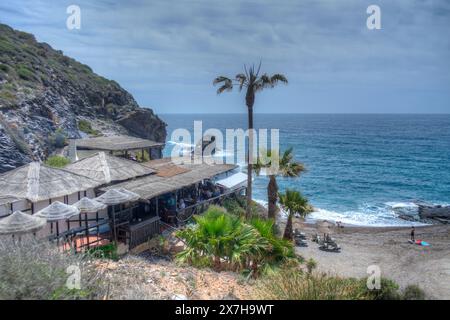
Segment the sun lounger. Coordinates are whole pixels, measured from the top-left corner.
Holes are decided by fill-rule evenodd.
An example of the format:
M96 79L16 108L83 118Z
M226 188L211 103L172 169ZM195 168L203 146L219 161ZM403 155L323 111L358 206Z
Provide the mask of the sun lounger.
M327 242L319 246L319 249L324 251L335 252L340 252L341 248L334 242Z
M308 245L306 241L306 240L301 239L297 238L295 238L295 242L296 246L298 246L307 247Z
M301 232L297 229L295 229L294 232L294 234L293 234L295 238L307 239L306 238L306 237L305 233Z

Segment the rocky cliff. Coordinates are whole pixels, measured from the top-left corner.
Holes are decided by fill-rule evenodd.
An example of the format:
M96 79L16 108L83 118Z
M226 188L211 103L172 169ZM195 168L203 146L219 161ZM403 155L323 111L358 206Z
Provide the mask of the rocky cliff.
M0 24L0 173L34 160L44 159L56 149L66 138L80 138L88 126L90 134L110 134L121 133L162 142L166 139L166 125L151 109L140 108L132 96L114 81L108 80L94 73L89 66L80 63L58 51L53 49L47 43L38 43L33 35L15 30L5 25ZM84 129L80 127L82 122Z

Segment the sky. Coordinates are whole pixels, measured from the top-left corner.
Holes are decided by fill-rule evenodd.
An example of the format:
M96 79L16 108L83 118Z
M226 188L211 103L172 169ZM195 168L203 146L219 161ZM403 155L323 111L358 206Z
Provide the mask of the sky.
M102 0L10 0L0 2L0 22L20 30L33 33L37 39L92 67L95 72L118 83L132 94L141 106L153 108L157 113L233 113L246 112L243 93L236 91L218 96L211 82L218 74L232 77L242 72L244 64L262 63L262 71L270 73L282 73L289 79L289 83L257 94L254 112L267 113L450 113L450 0L279 0L275 1L201 0L130 0L124 1ZM81 10L81 29L70 30L66 26L67 15L66 10L69 5L78 5ZM369 30L366 25L368 5L377 4L381 10L381 29Z

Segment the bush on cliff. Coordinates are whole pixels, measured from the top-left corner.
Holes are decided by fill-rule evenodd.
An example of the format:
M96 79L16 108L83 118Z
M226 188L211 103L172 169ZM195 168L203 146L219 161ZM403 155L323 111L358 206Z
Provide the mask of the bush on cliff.
M49 166L58 168L62 168L66 166L70 163L70 161L69 159L62 156L55 155L48 158L45 162L45 164Z

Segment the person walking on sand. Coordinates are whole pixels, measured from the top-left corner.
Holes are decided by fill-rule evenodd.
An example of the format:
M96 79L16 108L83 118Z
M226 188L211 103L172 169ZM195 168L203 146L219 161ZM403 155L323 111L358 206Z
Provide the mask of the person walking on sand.
M411 237L411 241L414 242L415 242L415 228L413 225L411 228L411 234L410 232Z

